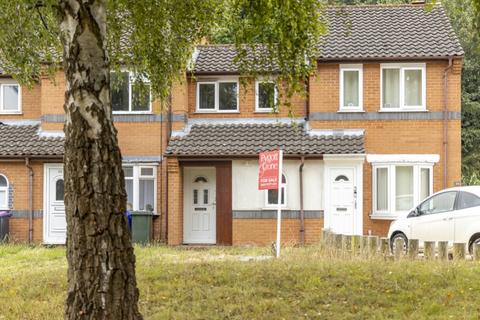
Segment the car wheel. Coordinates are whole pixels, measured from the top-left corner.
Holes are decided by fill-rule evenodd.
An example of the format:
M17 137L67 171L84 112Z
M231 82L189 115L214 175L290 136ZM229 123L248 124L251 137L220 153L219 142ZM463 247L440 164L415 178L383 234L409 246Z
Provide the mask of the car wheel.
M398 239L399 238L403 240L403 252L406 253L408 240L404 233L400 232L396 233L391 237L390 245L392 253L394 253L396 248L395 245L396 239Z
M469 248L469 253L472 254L473 254L473 250L474 244L480 244L480 235L477 236L477 237L472 240L470 245Z

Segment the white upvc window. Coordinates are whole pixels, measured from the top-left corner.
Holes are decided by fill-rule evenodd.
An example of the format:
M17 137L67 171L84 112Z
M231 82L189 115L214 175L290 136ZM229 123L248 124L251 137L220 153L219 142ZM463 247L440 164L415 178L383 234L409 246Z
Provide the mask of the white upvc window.
M148 80L143 80L144 90L141 90L139 83L135 83L135 76L133 73L126 71L120 72L111 72L111 93L112 109L113 113L135 113L139 114L150 113L152 112L152 106L150 84Z
M276 85L274 81L268 80L257 80L255 83L255 111L260 112L273 112L277 111L278 103L278 90Z
M8 204L9 184L8 180L5 175L0 174L0 210L8 209L9 203Z
M372 216L389 217L394 218L400 213L408 212L412 207L433 193L433 164L429 163L372 163L373 175L372 193L373 195Z
M340 102L339 111L363 111L363 65L340 65Z
M197 81L196 100L196 112L222 112L220 113L238 112L239 108L238 79L221 79L223 80L207 81Z
M277 189L274 189L270 190L265 190L265 199L266 207L277 207L278 205L278 191ZM282 179L280 188L281 190L281 203L282 207L286 207L287 205L287 180L285 174L282 174Z
M381 102L380 111L426 111L426 63L413 63L397 64L389 63L381 65Z
M21 87L18 83L13 80L0 80L0 114L16 114L21 113Z
M157 205L157 201L156 197L157 193L157 181L156 166L138 165L125 165L123 167L125 179L125 186L127 194L127 209L135 211L141 211L156 212Z

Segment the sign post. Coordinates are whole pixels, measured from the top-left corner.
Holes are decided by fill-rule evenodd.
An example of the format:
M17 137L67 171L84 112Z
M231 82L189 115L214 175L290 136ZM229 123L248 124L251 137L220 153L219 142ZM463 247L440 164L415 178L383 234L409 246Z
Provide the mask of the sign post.
M259 156L259 171L258 190L277 190L277 224L276 247L276 257L278 258L280 255L281 231L281 216L282 196L281 183L282 185L283 157L283 151L281 150L262 152Z

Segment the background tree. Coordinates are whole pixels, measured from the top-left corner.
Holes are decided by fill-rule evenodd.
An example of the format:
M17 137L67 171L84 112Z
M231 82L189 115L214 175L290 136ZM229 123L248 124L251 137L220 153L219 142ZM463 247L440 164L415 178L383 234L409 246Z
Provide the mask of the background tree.
M67 222L68 290L65 312L66 319L141 319L138 304L139 295L135 275L135 258L125 218L126 198L120 152L112 119L110 88L110 71L125 67L136 74L140 87L144 78L149 79L154 97L165 100L172 85L186 68L196 43L211 35L214 26L220 21L232 26L237 32L238 63L245 74L253 74L252 67L259 62L266 66L275 65L279 81L284 83L289 94L302 89L301 84L315 68L316 45L320 36L325 30L320 19L322 4L315 0L56 0L0 1L0 60L3 71L13 76L23 85L31 85L44 73L53 76L58 68L63 68L66 80L65 97L65 199ZM231 14L223 15L228 9Z

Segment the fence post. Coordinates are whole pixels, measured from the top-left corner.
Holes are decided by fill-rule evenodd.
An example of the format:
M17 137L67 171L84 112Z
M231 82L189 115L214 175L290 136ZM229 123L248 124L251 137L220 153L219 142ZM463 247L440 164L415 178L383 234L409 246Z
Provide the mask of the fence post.
M368 236L367 242L368 240L368 255L371 257L376 255L378 247L379 237L377 236Z
M480 261L480 243L473 243L473 259L476 261Z
M410 239L408 242L408 255L410 259L414 260L418 258L419 244L419 240L417 239Z
M435 242L433 241L425 241L424 244L424 253L425 259L431 260L435 258Z
M382 237L380 240L380 251L382 256L385 257L389 256L390 247L389 246L389 239L385 237Z
M361 249L362 255L367 255L368 251L368 236L364 235L362 235L361 238Z
M453 246L453 258L456 260L464 260L466 255L465 244L466 243L454 243Z
M438 258L441 260L448 260L448 241L439 241L438 244Z
M394 244L394 256L395 260L399 260L404 254L404 247L405 243L403 239L401 238L396 238Z
M361 248L361 239L359 235L353 235L352 238L351 246L352 248L352 253L354 254L358 254L360 252Z
M340 234L335 234L334 237L334 245L335 249L340 250L342 249L342 235Z
M324 244L326 244L328 240L328 236L329 230L325 228L323 228L322 231L322 240Z

